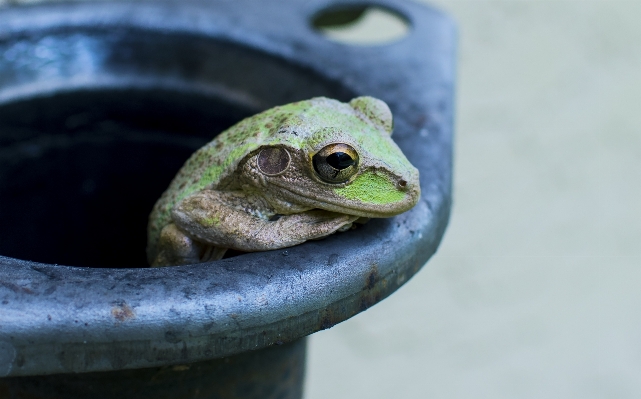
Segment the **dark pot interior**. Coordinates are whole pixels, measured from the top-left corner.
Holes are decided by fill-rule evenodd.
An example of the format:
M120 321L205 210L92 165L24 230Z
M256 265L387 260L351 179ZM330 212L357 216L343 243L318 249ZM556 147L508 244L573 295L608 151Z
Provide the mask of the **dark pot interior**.
M142 267L146 265L145 253L147 216L156 200L191 153L250 112L197 94L172 92L163 90L111 90L107 91L82 91L20 101L0 107L0 138L3 147L0 153L0 250L1 255L47 263L103 267L115 267L123 265Z
M147 217L155 201L190 154L232 124L264 108L317 95L346 99L350 97L344 90L308 71L256 51L209 39L132 30L88 31L80 33L51 32L15 38L0 45L9 62L0 71L0 86L32 86L36 89L0 103L0 255L45 263L98 267L146 267L145 251ZM90 70L89 76L80 84L64 85L86 71ZM52 90L50 82L58 82Z

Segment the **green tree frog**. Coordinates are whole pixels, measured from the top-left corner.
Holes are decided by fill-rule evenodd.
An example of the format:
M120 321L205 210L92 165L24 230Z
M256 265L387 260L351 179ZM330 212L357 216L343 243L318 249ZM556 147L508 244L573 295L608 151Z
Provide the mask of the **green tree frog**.
M417 203L420 193L418 170L410 163L392 139L392 114L387 104L375 97L356 97L348 103L321 97L276 107L241 121L198 150L188 159L155 205L149 219L147 255L151 266L166 266L196 263L220 259L228 248L248 252L285 248L345 230L370 218L390 217L409 210Z

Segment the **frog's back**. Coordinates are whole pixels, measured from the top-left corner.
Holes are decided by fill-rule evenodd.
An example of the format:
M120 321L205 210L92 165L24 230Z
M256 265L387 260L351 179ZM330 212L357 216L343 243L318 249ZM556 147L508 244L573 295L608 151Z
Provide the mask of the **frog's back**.
M306 111L323 109L327 107L345 110L340 113L346 113L345 104L335 100L320 97L273 108L243 120L220 134L213 140L195 152L185 163L155 205L149 218L147 255L149 259L154 259L157 251L157 243L161 230L171 222L171 211L176 204L189 195L204 189L217 187L219 183L234 172L241 161L248 155L262 146L284 144L302 147L313 132L302 129L295 131L282 128L286 126L303 125L306 118ZM324 117L324 111L308 113L307 118L316 119ZM316 125L313 121L307 125Z

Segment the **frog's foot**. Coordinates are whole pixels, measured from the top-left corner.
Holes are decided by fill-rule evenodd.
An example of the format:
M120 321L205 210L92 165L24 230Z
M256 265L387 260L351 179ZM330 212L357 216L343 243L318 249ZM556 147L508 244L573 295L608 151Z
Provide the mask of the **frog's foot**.
M353 228L355 222L344 225L335 231L339 233L345 232Z
M200 262L206 262L218 260L222 259L226 252L227 252L228 248L219 247L210 245L206 245L205 250L200 258Z
M299 243L309 240L315 240L320 239L337 232L341 232L349 230L353 222L359 217L350 215L316 209L300 213L281 217L279 221L281 225L278 230L283 241L288 241Z
M158 244L159 251L151 265L153 267L171 266L200 263L203 255L206 251L206 245L200 243L194 240L181 231L175 224L171 223L164 227L161 232Z
M344 226L337 230L337 232L345 232L349 230L353 230L358 228L358 226L362 225L367 223L372 218L363 217L359 217L359 218L355 220L351 223L347 225L344 225Z

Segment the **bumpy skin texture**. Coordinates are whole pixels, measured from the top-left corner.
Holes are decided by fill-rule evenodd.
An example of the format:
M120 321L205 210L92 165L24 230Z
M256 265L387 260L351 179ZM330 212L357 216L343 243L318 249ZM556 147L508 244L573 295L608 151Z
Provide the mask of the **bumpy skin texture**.
M239 122L193 154L178 173L154 207L149 219L147 255L151 266L165 266L195 263L221 258L227 248L244 251L260 251L287 247L348 229L352 224L373 217L390 217L408 210L416 204L420 195L418 170L412 166L391 138L392 114L385 103L372 97L358 97L347 103L321 97L273 108ZM323 174L315 162L333 151L351 154L352 166L329 167ZM330 180L339 175L339 181Z

